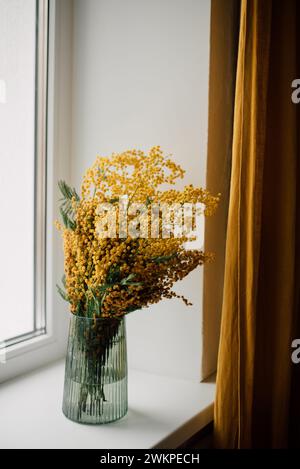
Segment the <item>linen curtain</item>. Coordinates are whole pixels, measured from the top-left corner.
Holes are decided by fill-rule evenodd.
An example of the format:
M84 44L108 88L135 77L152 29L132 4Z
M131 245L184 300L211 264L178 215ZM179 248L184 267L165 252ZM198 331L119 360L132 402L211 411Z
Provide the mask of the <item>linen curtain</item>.
M205 378L215 372L218 352L219 337L215 330L220 330L224 275L226 234L232 153L232 142L235 82L239 25L239 12L240 0L211 0L210 64L209 109L207 157L206 183L211 193L222 193L218 208L217 215L206 219L205 226L205 250L215 252L214 262L204 266L203 332L202 376Z
M299 221L300 215L299 105L293 103L291 97L293 80L300 77L299 61L300 36L297 27L300 23L300 2L296 0L241 0L233 131L232 162L226 246L222 317L218 361L216 402L215 407L215 446L221 448L275 448L300 445L299 423L300 379L300 366L291 362L291 343L294 338L300 338L299 283L300 274L298 264L300 241Z

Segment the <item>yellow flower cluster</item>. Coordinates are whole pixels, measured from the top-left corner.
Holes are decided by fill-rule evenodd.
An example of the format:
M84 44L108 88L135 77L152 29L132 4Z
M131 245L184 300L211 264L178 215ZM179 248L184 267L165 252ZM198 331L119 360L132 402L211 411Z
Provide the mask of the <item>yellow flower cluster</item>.
M151 148L148 155L139 150L131 150L118 154L112 154L110 158L97 157L95 163L87 171L84 178L82 186L82 197L85 198L92 196L102 201L114 197L132 194L136 202L144 202L147 197L151 197L155 195L157 187L163 184L174 184L179 177L183 178L184 174L184 170L178 165L173 162L169 157L165 157L159 146Z
M211 259L212 255L197 250L189 251L184 249L185 237L153 238L149 236L136 238L130 236L120 237L118 232L114 238L98 238L97 225L100 216L97 211L100 202L110 202L116 205L117 223L120 217L118 200L122 196L127 195L129 205L135 202L146 203L147 207L146 213L150 231L151 216L150 203L202 203L204 207L204 214L208 216L213 214L218 204L219 196L213 196L206 190L188 185L181 191L173 189L162 190L161 185L174 185L177 179L183 177L185 171L169 157L165 156L159 146L155 146L146 154L138 150L130 150L120 154L114 154L108 158L97 157L96 161L87 171L83 179L80 198L67 189L64 195L70 198L74 220L68 222L64 213L64 225L57 224L63 235L65 259L65 299L70 302L71 311L78 315L92 317L110 317L121 316L134 310L146 307L163 299L177 296L172 290L174 283L181 279L198 266ZM180 297L188 304L187 299Z

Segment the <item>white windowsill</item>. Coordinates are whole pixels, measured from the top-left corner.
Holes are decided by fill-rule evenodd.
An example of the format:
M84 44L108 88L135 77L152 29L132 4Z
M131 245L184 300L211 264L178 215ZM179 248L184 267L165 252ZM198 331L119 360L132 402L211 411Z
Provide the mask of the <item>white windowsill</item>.
M116 422L104 425L94 426L75 424L63 416L61 409L64 369L64 359L43 368L2 384L0 388L0 414L1 418L0 439L0 448L94 448L98 449L117 448L176 448L210 422L213 418L213 406L215 387L214 382L195 383L183 380L179 380L133 370L129 370L129 410L127 416Z

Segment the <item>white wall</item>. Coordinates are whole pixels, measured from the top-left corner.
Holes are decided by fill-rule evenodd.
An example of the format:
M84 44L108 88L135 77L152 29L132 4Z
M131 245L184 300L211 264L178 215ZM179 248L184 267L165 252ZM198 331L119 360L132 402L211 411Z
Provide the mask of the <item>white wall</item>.
M173 154L177 162L181 163L187 171L185 182L204 185L205 178L208 110L208 97L210 0L75 0L74 6L73 105L73 153L72 182L79 186L82 173L93 161L97 154L106 155L134 147L148 150L151 146L159 144L167 152ZM196 380L200 379L201 342L202 273L199 268L177 288L195 303L193 307L187 307L178 300L165 301L151 308L133 313L127 318L128 331L129 365L144 370Z

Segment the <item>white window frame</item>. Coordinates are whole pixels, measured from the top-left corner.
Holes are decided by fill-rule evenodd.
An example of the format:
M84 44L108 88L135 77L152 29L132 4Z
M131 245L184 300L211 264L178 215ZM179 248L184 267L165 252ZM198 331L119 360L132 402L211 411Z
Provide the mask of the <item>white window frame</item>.
M47 51L47 37L39 37L39 44L43 45L38 54L38 85L48 82L44 93L39 93L36 112L38 134L36 138L36 150L39 154L36 172L36 214L42 213L44 218L43 223L39 223L38 232L36 236L35 277L35 289L37 293L35 298L36 312L36 332L6 347L0 358L0 382L36 368L65 355L68 318L68 305L60 299L55 286L61 277L63 269L63 259L61 242L54 226L54 221L58 216L58 199L57 180L62 179L68 180L70 175L71 131L72 65L72 0L39 0L39 24L48 24L48 55ZM40 34L45 36L45 28L40 28ZM44 322L44 314L43 309L46 313Z

